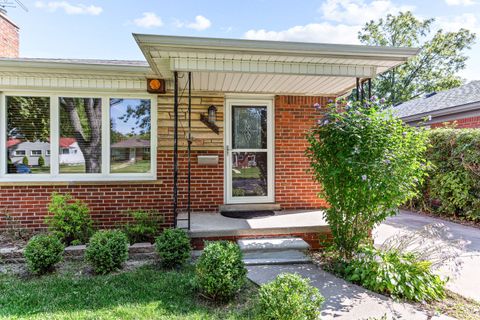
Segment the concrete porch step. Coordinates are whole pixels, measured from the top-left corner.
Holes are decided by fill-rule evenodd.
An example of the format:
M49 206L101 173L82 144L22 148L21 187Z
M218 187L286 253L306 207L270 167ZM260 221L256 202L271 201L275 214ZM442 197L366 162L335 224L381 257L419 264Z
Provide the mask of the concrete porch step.
M271 238L249 239L241 239L237 240L238 245L243 252L257 251L259 250L263 251L268 250L272 251L295 250L308 250L311 246L301 238L297 237L286 237L284 238Z
M220 205L219 208L219 212L245 211L261 211L266 210L277 211L281 210L281 208L280 204L274 203L259 203L257 204L228 204Z
M268 265L291 264L295 264L310 263L311 259L302 252L297 250L283 250L279 251L252 251L244 253L244 261L245 265Z

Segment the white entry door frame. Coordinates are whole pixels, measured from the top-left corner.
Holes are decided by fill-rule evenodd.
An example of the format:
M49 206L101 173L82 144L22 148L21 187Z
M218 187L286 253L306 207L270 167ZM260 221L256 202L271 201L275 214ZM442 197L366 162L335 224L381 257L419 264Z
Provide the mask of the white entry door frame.
M255 203L273 203L275 198L274 193L274 106L273 99L253 99L227 98L225 104L225 135L224 139L225 143L225 177L224 181L225 203L230 204ZM238 121L234 121L234 111L235 109L238 117L239 112L245 114L246 109L248 118L248 113L261 114L261 119L256 122L264 121L264 110L266 110L266 130L263 128L253 128L252 132L247 132L243 126L240 130L233 128L238 125ZM261 135L256 141L261 141L261 145L256 145L252 147L241 145L234 141L234 134L242 134L242 132L250 137L253 134ZM266 174L266 179L258 177Z

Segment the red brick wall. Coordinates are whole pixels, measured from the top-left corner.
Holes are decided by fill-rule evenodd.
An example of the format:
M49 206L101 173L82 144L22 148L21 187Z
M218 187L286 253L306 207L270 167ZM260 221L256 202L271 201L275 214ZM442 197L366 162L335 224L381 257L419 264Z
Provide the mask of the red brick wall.
M455 120L456 125L455 128L460 128L458 129L465 128L480 128L480 116L474 116L476 117L471 117L459 119ZM451 123L453 122L446 122L442 123L435 123L430 125L431 128L437 128L442 127L448 124L449 125L453 124Z
M313 105L318 102L320 105L325 106L330 98L326 97L311 97L277 96L275 101L275 190L276 202L280 203L283 209L305 209L325 207L327 202L316 197L320 187L312 179L312 175L306 172L309 167L309 162L304 153L308 145L305 137L307 132L316 122L319 116L318 112L315 112Z
M8 18L0 12L0 57L14 58L19 56L19 30L17 26Z

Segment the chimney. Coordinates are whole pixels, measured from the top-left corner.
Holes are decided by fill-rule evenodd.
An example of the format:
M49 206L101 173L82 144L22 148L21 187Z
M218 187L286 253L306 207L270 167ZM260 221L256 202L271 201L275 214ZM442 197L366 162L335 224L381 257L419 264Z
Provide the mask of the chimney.
M6 15L6 11L0 8L0 57L9 58L15 58L19 57L19 27Z

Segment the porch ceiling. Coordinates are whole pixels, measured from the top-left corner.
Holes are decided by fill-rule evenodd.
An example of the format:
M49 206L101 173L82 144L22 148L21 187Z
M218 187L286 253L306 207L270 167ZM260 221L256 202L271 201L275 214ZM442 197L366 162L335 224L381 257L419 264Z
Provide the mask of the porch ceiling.
M372 78L381 73L404 62L417 53L418 49L408 48L372 47L366 46L265 41L223 39L134 34L134 37L151 67L159 76L168 80L173 78L173 71L186 72L190 71L193 75L193 90L209 91L284 94L327 95L340 95L355 86L356 78Z

